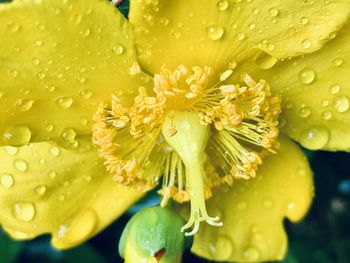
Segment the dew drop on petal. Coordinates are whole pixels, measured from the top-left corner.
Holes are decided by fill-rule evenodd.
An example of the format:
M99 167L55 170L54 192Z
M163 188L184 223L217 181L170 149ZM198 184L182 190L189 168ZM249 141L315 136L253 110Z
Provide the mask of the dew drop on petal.
M115 54L120 55L124 52L124 48L123 46L118 44L118 45L113 46L112 49Z
M337 58L333 60L333 64L338 67L341 66L344 62L345 61L341 58Z
M10 174L4 173L6 174L1 175L0 178L0 182L3 187L7 189L11 188L13 186L14 182L13 176Z
M315 72L312 68L308 67L305 68L299 72L298 77L302 84L310 84L315 80L315 76L316 76Z
M64 130L63 131L61 134L61 139L68 142L72 142L75 138L76 137L76 133L74 129L70 128L68 128Z
M73 99L69 97L61 97L56 100L56 105L63 109L68 109L72 106L73 102Z
M60 152L59 148L55 147L51 147L49 151L51 155L55 157L59 156Z
M208 37L213 40L218 40L223 37L224 33L224 31L223 27L215 25L212 25L208 27L207 30Z
M269 13L272 17L276 17L279 13L278 9L276 8L271 8L270 10L269 8Z
M12 127L5 131L4 136L4 141L8 144L12 146L23 146L29 143L32 135L31 131L28 127L24 126L14 126L16 127Z
M339 96L335 97L333 103L334 107L338 112L343 113L349 110L349 104L350 106L349 99L347 97L342 95L343 96Z
M97 224L98 220L96 212L91 208L83 208L79 213L72 218L67 220L67 222L60 225L54 238L53 243L57 243L62 242L70 244L74 244L79 242L83 240L89 236L94 230Z
M18 221L28 222L32 221L35 215L35 207L33 203L29 202L17 202L13 205L12 210L13 215Z
M17 170L21 172L23 172L27 171L28 167L28 165L26 161L21 159L17 159L14 161L14 165Z
M248 246L243 252L243 258L248 261L255 261L259 260L260 256L260 252L258 248L254 246Z
M261 52L257 57L255 62L259 68L264 70L272 68L276 63L277 63L278 59L272 56L271 56L265 52Z
M221 234L220 233L214 243L209 243L209 251L216 260L222 261L226 261L230 259L235 250L235 247L231 238L228 236Z
M336 94L339 93L339 92L341 89L340 85L336 84L333 84L335 85L331 85L329 88L329 92L332 94Z
M302 45L304 49L310 49L312 47L312 43L311 40L307 39L306 39L302 41Z
M220 0L217 4L217 6L218 10L223 11L227 10L227 9L229 5L228 1L226 0Z
M310 108L306 107L302 107L298 112L298 115L302 118L306 118L310 116L311 112Z
M79 93L82 98L86 99L90 99L92 95L92 91L87 89L83 89L85 90L81 90L80 93Z
M16 105L21 111L25 112L30 110L31 109L34 102L33 100L27 99L21 99L16 102Z
M6 146L6 152L11 156L13 156L17 154L18 152L18 148L16 147L10 146Z
M305 147L312 150L317 150L322 148L327 145L328 142L330 137L329 131L327 128L323 127L315 127L305 131L301 134L300 141L301 144Z
M37 186L35 189L35 193L40 196L44 194L45 194L47 188L45 187L47 186L42 185L41 186Z
M332 113L331 111L325 111L323 112L322 113L322 118L325 120L330 120L331 119L333 114Z

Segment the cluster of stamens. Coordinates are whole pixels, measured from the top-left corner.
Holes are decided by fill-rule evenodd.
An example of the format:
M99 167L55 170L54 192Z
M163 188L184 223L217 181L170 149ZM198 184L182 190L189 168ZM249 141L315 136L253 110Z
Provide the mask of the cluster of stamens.
M104 158L107 170L113 175L114 180L120 183L144 189L148 189L154 187L163 175L162 188L159 192L164 196L162 203L163 207L171 197L178 202L191 201L191 204L198 203L200 207L192 208L198 214L191 214L190 224L186 224L186 228L193 224L198 228L199 222L204 220L214 225L218 225L215 218L208 217L203 202L192 200L194 186L193 175L189 173L191 162L186 162L183 155L169 144L171 140L185 136L178 125L173 120L176 112L188 112L188 116L196 115L200 126L210 131L205 146L203 163L198 163L206 172L200 172L195 176L201 180L203 200L212 196L212 188L222 184L231 184L236 179L248 179L255 176L258 167L262 162L262 154L268 151L273 153L278 144L277 139L278 135L277 120L280 113L280 98L272 96L268 85L263 79L257 83L247 74L243 74L241 84L230 84L228 80L232 74L232 70L227 70L219 76L219 82L213 84L209 81L213 74L212 68L206 67L194 67L190 70L181 65L174 71L163 68L161 72L154 76L154 86L152 91L140 86L139 93L135 98L133 106L125 106L117 96L113 95L111 102L101 104L94 117L95 123L93 130L93 141ZM193 147L187 144L182 147Z

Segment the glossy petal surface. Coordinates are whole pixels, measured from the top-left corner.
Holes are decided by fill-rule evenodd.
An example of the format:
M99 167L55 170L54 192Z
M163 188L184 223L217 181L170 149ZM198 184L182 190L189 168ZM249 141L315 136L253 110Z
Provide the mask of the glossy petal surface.
M42 142L18 148L8 146L0 148L0 156L1 160L0 167L0 222L3 228L15 239L30 239L45 233L52 233L52 243L56 248L63 249L77 245L99 232L124 212L132 204L142 196L142 192L120 186L113 182L111 176L105 172L102 159L99 158L94 147L87 140L80 140L78 146L74 149L63 149L52 143Z
M132 94L134 90L138 90L138 85L144 85L141 74L132 77L128 71L131 64L135 62L135 56L132 31L125 18L108 1L82 0L47 0L43 1L29 0L17 0L12 3L0 4L0 33L1 37L0 62L0 145L25 145L28 141L32 142L59 138L65 128L73 128L78 134L91 134L91 118L100 102L109 99L113 91L119 93Z
M349 44L350 38L350 24L347 24L338 34L335 38L319 51L305 56L288 61L280 62L270 69L253 73L255 75L267 80L271 86L273 94L281 94L283 103L282 120L281 119L282 130L305 147L313 150L322 149L334 151L339 150L350 151L350 139L349 135L350 127L350 81L349 77L350 67L350 48Z
M275 0L268 1L264 0L247 1L235 0L160 0L156 1L142 0L131 0L130 21L135 26L135 35L139 58L145 69L153 73L158 72L163 64L172 69L181 64L190 67L195 65L202 66L209 66L218 71L228 67L234 68L236 64L251 58L259 50L263 50L278 57L286 57L309 53L318 49L330 38L330 34L339 29L349 16L350 1L346 0L317 1L287 0L283 1Z
M298 221L304 216L310 205L313 195L313 184L312 175L305 156L295 144L288 139L281 137L281 150L275 155L270 155L265 158L256 178L245 181L236 181L232 187L218 189L211 199L207 201L209 212L212 216L220 216L224 223L224 227L215 227L204 224L201 225L199 232L196 236L192 250L195 253L210 260L236 262L257 262L283 259L287 246L287 238L283 226L283 219L286 217L292 221Z

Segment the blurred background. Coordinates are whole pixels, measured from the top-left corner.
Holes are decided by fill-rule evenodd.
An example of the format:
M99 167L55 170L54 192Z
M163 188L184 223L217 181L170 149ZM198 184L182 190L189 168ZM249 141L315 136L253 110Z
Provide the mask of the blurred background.
M314 175L316 194L312 207L306 218L298 224L285 223L289 238L289 251L284 263L350 263L350 212L349 208L350 194L350 153L313 152L305 151L309 159ZM150 193L143 201L133 207L122 217L100 234L83 245L67 251L58 251L50 246L50 236L43 236L31 241L23 242L14 241L9 238L0 230L0 263L73 263L77 262L98 263L124 262L117 254L117 244L122 231L130 217L137 211L144 207L157 204L159 199L155 193ZM208 262L187 252L186 251L183 262L200 263ZM119 9L127 16L129 2L125 0ZM0 0L0 2L10 2L6 0Z

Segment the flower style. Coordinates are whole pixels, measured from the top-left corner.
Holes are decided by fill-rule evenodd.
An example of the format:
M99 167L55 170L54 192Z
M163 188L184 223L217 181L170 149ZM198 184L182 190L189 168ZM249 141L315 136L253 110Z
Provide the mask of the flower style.
M348 150L350 146L349 125L350 117L347 85L349 26L347 22L350 10L350 0L313 1L213 0L132 0L128 21L108 1L86 0L16 0L11 3L0 5L0 31L2 38L0 57L0 107L1 125L0 224L14 239L29 239L44 233L51 233L53 246L63 249L77 245L100 231L119 216L148 190L161 184L162 206L166 206L169 198L181 203L190 203L188 222L181 228L185 235L195 235L192 252L212 260L254 262L284 258L287 243L282 220L299 221L308 210L313 194L312 174L303 154L288 136L312 150Z

